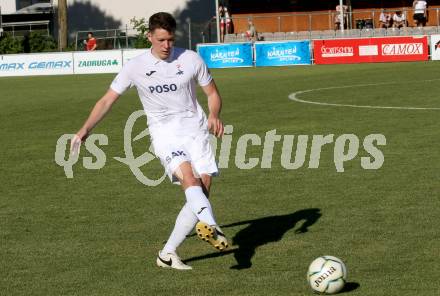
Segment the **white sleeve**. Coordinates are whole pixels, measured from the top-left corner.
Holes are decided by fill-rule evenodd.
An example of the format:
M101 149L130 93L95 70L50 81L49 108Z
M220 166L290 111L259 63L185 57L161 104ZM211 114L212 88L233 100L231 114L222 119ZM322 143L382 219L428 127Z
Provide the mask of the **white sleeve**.
M204 86L208 85L211 81L212 77L208 69L208 68L202 58L197 54L195 54L194 62L195 62L196 73L196 78L200 86Z
M116 76L111 84L110 88L116 92L121 95L129 88L133 86L133 83L131 79L129 73L131 72L127 69L130 67L123 67L121 71Z

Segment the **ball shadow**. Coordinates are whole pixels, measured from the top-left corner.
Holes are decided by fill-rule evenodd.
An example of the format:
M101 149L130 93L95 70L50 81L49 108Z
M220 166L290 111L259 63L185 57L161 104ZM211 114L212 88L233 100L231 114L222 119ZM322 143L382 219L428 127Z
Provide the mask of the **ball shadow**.
M342 293L348 293L357 289L360 287L360 284L356 282L347 282L344 286L344 288L339 292Z

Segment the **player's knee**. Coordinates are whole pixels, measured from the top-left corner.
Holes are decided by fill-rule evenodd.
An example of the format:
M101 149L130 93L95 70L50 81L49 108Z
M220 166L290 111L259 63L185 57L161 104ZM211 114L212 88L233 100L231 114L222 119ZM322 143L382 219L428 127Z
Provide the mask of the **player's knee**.
M184 188L185 188L193 186L201 186L201 184L200 180L196 178L191 174L186 174L188 175L183 175L181 182Z
M174 174L179 180L183 187L186 188L192 186L201 186L201 183L199 179L195 177L193 171L192 166L188 163L183 163L174 173Z

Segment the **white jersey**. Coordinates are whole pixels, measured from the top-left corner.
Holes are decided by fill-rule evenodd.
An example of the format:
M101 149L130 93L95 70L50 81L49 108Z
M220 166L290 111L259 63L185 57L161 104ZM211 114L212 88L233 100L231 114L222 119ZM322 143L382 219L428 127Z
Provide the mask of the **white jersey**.
M199 104L196 97L196 82L201 86L206 86L211 82L212 78L206 65L198 54L193 51L180 48L173 48L168 60L162 60L155 57L149 48L145 53L130 60L114 79L110 87L120 95L132 86L136 87L142 104L147 116L150 134L154 137L160 134L169 133L176 135L182 135L199 131L207 126L205 113Z
M398 22L400 22L405 21L405 16L406 15L402 14L400 16L396 14L394 14L393 17L393 21Z
M417 1L414 7L415 11L413 12L416 14L421 14L425 13L425 12L427 6L427 2L425 1Z
M383 13L383 11L380 15L379 20L384 23L388 22L391 18L391 15L388 13Z

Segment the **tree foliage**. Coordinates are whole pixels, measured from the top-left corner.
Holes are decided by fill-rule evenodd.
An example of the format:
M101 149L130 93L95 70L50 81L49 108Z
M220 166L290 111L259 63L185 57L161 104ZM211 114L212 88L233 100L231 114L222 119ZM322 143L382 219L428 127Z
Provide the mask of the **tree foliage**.
M28 40L29 40L29 46L30 52L45 52L56 51L57 49L57 45L55 41L52 36L46 36L40 33L36 32L30 32Z
M0 38L0 53L3 54L10 54L19 53L23 52L23 48L22 43L21 41L13 37L10 34L6 33L1 37Z
M130 20L130 21L133 27L137 32L135 44L134 43L135 48L147 48L151 47L151 42L147 39L148 25L146 19L144 18L136 19L135 17Z
M41 52L49 52L57 50L57 45L53 37L51 36L44 35L38 32L31 32L23 38L14 37L8 33L4 34L0 39L0 54L30 53Z

